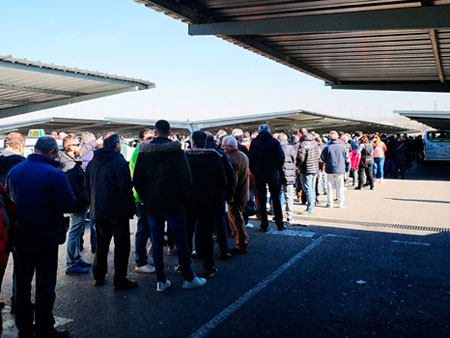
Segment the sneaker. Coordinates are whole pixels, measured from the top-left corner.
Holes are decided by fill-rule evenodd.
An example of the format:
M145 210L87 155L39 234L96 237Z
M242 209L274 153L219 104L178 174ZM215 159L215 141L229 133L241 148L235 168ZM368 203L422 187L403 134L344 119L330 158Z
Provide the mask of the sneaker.
M85 268L83 268L79 266L74 266L76 267L66 269L65 274L70 275L74 275L85 274L89 273L89 270Z
M205 278L209 278L212 277L218 273L219 271L217 267L213 266L214 267L209 268L211 269L205 270L204 275Z
M290 222L294 222L294 218L292 217L287 217L287 222L292 223Z
M167 279L166 278L166 282L165 283L161 282L157 282L157 286L156 291L159 292L164 292L167 288L171 287L171 281Z
M254 225L250 223L247 223L246 226L246 228L251 228L249 229L254 228Z
M339 208L343 209L347 207L345 205L341 205L337 207Z
M191 281L187 281L186 279L183 283L183 288L186 289L192 289L204 286L206 283L206 279L195 276L193 280Z
M153 265L147 264L139 267L137 266L135 267L135 271L139 273L154 273L155 271L155 267Z
M384 179L383 178L379 181L382 183L385 183Z
M87 262L82 259L80 259L77 264L79 267L84 268L88 268L92 267L92 263Z
M116 283L114 283L114 291L128 290L133 289L138 287L139 285L137 281L132 281L125 278L123 281Z

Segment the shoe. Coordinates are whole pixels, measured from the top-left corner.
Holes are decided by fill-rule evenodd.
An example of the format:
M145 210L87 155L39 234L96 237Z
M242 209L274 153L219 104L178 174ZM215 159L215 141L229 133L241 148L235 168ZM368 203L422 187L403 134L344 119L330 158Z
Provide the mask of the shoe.
M174 267L174 271L180 273L181 273L181 265L180 264L176 264Z
M170 280L169 281L167 278L165 283L161 282L157 282L157 286L156 291L159 292L163 292L172 285Z
M278 231L282 231L287 229L286 228L283 224L281 225L277 225L277 227Z
M370 190L374 190L374 189L373 185L371 188L370 186Z
M326 208L333 208L333 206L328 204L327 203Z
M70 337L70 334L68 330L64 330L58 331L57 330L53 328L54 329L49 332L41 332L43 333L37 332L36 335L32 337L42 338L66 338Z
M222 254L220 257L221 260L226 260L231 258L232 256L232 254L228 252L226 254Z
M259 229L260 232L267 232L268 231L268 227L264 227L262 225Z
M177 252L177 251L176 247L169 247L167 251L167 255L172 256L176 254Z
M343 209L347 207L345 205L341 205L337 207L341 209Z
M384 179L383 178L379 181L382 183L385 183Z
M83 268L79 266L75 266L75 267L67 269L66 268L65 274L68 275L74 275L85 274L89 273L89 270L85 268Z
M196 259L200 259L202 258L200 254L195 250L193 250L191 254L191 258L192 257Z
M183 283L183 288L186 289L192 289L204 286L206 283L206 279L195 276L193 280L191 281L187 281L186 279Z
M231 249L230 252L236 254L246 254L248 253L248 249L243 249L236 247L235 247Z
M246 226L246 228L251 228L249 229L254 228L254 225L250 223L247 223Z
M114 291L128 290L133 289L138 287L139 285L137 281L132 281L125 278L123 281L114 284Z
M154 273L155 271L155 267L153 265L147 264L139 267L137 266L135 267L135 271L139 273Z
M91 248L91 253L95 254L96 252L96 248L94 247Z
M87 262L81 259L80 259L77 264L79 267L84 268L88 268L92 267L92 263Z
M217 267L214 266L209 269L205 270L204 275L205 278L209 278L212 277L218 273L219 271Z
M361 187L357 186L359 187L354 188L354 190L361 190Z
M287 222L292 223L290 222L294 222L294 218L292 217L288 217L287 220Z
M99 287L104 285L105 284L105 280L103 279L99 279L101 280L94 280L93 284L95 287Z

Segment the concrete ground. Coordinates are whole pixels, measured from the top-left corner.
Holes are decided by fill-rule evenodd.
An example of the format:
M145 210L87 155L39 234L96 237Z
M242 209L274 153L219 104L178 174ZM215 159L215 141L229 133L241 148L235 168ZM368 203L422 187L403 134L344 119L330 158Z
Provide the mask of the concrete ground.
M172 270L177 258L166 256L167 275L174 285L163 294L156 293L155 276L134 273L134 251L130 256L129 277L139 281L140 287L132 291L113 292L111 273L105 286L98 289L92 286L93 275L69 276L64 275L65 247L60 247L60 266L58 275L57 298L54 310L58 325L69 329L72 337L83 338L106 337L110 338L135 337L341 337L450 337L450 163L413 168L405 180L387 180L383 184L377 183L374 191L366 190L356 191L349 187L345 193L347 209L325 209L325 196L320 196L321 204L313 216L296 216L296 221L288 226L289 230L279 233L272 224L269 233L258 233L258 221L250 220L256 227L250 230L250 254L234 256L228 261L216 261L220 272L209 280L204 289L182 290L182 278ZM17 333L7 307L3 312L5 337L15 337ZM10 263L5 278L2 297L10 301L12 268ZM193 260L193 268L198 274L202 273L201 261ZM92 261L93 256L87 249L84 254L85 260ZM137 226L133 220L131 227L133 234ZM297 204L296 211L302 211L305 207ZM89 235L87 231L85 238L89 247ZM112 254L110 269L112 273Z

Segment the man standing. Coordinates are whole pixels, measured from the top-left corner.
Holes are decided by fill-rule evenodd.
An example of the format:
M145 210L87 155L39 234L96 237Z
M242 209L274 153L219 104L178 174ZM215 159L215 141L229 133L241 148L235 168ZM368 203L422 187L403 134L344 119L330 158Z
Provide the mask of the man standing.
M110 134L103 140L103 147L95 152L94 157L87 167L86 172L86 190L91 202L92 212L97 228L97 249L93 269L95 286L104 286L107 269L107 258L111 239L114 235L115 248L114 253L114 291L138 288L138 282L127 280L128 260L130 249L130 240L129 219L133 217L136 211L132 191L132 184L128 164L120 153L120 136L116 134Z
M137 212L138 221L137 222L137 228L135 236L135 260L136 264L135 271L141 273L152 273L156 271L153 265L149 264L147 252L147 244L150 238L150 230L146 213L142 201L134 187L133 190ZM139 145L143 142L150 142L153 138L154 134L152 130L145 128L140 130L138 138L139 142L136 147L129 164L131 177L133 179L136 162L139 154Z
M17 218L15 238L17 286L16 293L16 325L19 331L19 337L33 337L33 316L35 320L35 325L38 337L69 337L68 331L56 331L54 327L55 322L52 312L55 299L55 292L58 258L58 247L65 239L65 229L62 222L64 212L72 212L75 206L75 199L67 179L63 172L58 169L60 163L55 160L58 153L58 147L54 138L50 136L45 136L38 139L35 145L35 153L29 156L25 162L18 165L12 169L8 177L7 184L17 208ZM31 290L33 275L36 270L36 289L35 306L31 302Z
M288 137L284 132L279 135L280 144L282 148L285 155L285 161L283 166L283 170L285 182L283 183L282 188L284 192L286 203L287 222L293 222L294 190L294 186L296 179L296 173L295 169L296 163L296 155L295 146L288 144Z
M184 206L187 200L192 180L188 162L179 142L173 142L169 139L170 133L170 124L164 120L159 120L156 124L155 139L149 143L141 143L134 173L134 185L139 195L144 202L144 207L147 214L152 238L152 250L156 274L158 292L162 292L172 285L165 275L163 255L164 233L165 220L175 241L180 268L184 280L183 287L189 289L200 287L206 284L206 280L195 276L191 269L190 254L188 250Z
M233 196L228 201L228 215L231 227L234 233L236 245L231 251L238 254L243 254L248 252L248 244L249 238L246 230L243 212L244 212L244 208L249 199L249 162L247 156L238 150L238 145L236 140L233 136L228 136L223 139L222 147L229 157L234 169L235 177L235 187Z
M311 133L307 133L304 137L299 149L297 159L301 175L301 180L303 191L306 195L307 199L307 207L306 211L301 213L303 215L311 215L314 213L316 201L316 177L319 170L319 149L317 144L314 139L314 137Z
M280 144L270 133L270 128L267 124L259 125L259 134L252 142L250 147L249 156L250 170L255 175L257 192L259 196L260 206L261 224L260 231L267 232L268 228L268 221L266 205L267 199L267 192L266 185L268 185L275 215L275 222L277 227L280 231L285 229L283 222L283 218L280 200L281 182L282 169L284 164L285 156Z
M68 134L63 141L63 151L60 151L58 155L60 163L60 167L67 177L71 186L73 192L77 200L77 205L73 213L69 213L70 221L70 225L67 243L66 274L85 274L89 272L88 268L92 267L92 264L84 261L81 257L80 250L80 240L84 231L84 224L86 219L87 211L89 204L88 196L86 194L84 184L85 174L81 166L82 162L79 158L81 150L79 140L75 134ZM86 153L86 146L83 148Z
M193 149L186 151L186 155L192 176L192 186L191 193L186 205L186 213L189 251L192 252L192 242L194 233L197 228L199 239L200 248L196 248L201 254L204 260L205 277L212 277L219 271L214 264L214 249L213 234L217 218L216 215L219 211L219 206L225 195L226 181L224 169L222 163L221 156L215 149L205 149L207 137L204 131L199 130L192 133L192 143Z
M339 208L345 208L344 191L344 179L346 168L346 163L348 159L348 153L346 148L338 142L339 134L335 131L331 131L329 135L330 142L324 149L321 155L321 161L325 163L327 191L327 208L333 208L334 196L333 191L333 187L336 187L336 191Z
M22 155L24 150L25 139L21 133L15 132L11 132L5 137L4 142L4 149L0 153L0 183L5 185L6 179L9 172L14 166L26 160Z

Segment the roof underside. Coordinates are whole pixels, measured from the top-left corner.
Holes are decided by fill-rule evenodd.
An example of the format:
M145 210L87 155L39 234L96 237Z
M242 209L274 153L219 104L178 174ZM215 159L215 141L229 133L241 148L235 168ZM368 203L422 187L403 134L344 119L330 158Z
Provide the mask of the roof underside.
M241 128L245 130L256 130L260 124L266 123L270 125L273 131L296 132L301 126L320 133L327 133L331 130L350 132L360 130L364 132L397 133L411 130L407 128L378 123L374 122L341 118L300 110L271 113L197 121L169 121L172 127L173 132L186 134L193 130L204 129L202 130L216 131L220 129L226 129ZM47 134L54 131L72 132L78 134L85 131L90 131L99 136L111 131L127 136L136 136L142 127L154 127L157 119L110 118L100 119L85 119L50 117L48 118L40 119L0 126L0 133L5 134L11 131L18 131L27 136L29 129L44 129Z
M439 130L450 130L450 112L436 111L394 111L394 112L406 117L424 124L432 128Z
M188 1L184 0L133 0L189 23L189 35L214 35L330 83L333 88L346 89L398 90L417 91L450 91L450 87L446 82L450 77L450 0L429 1L374 0L370 1L354 0L285 1L213 0Z
M9 56L0 56L0 118L2 118L63 105L131 91L153 88L154 84L146 81L84 70L29 61L24 59L16 59Z

